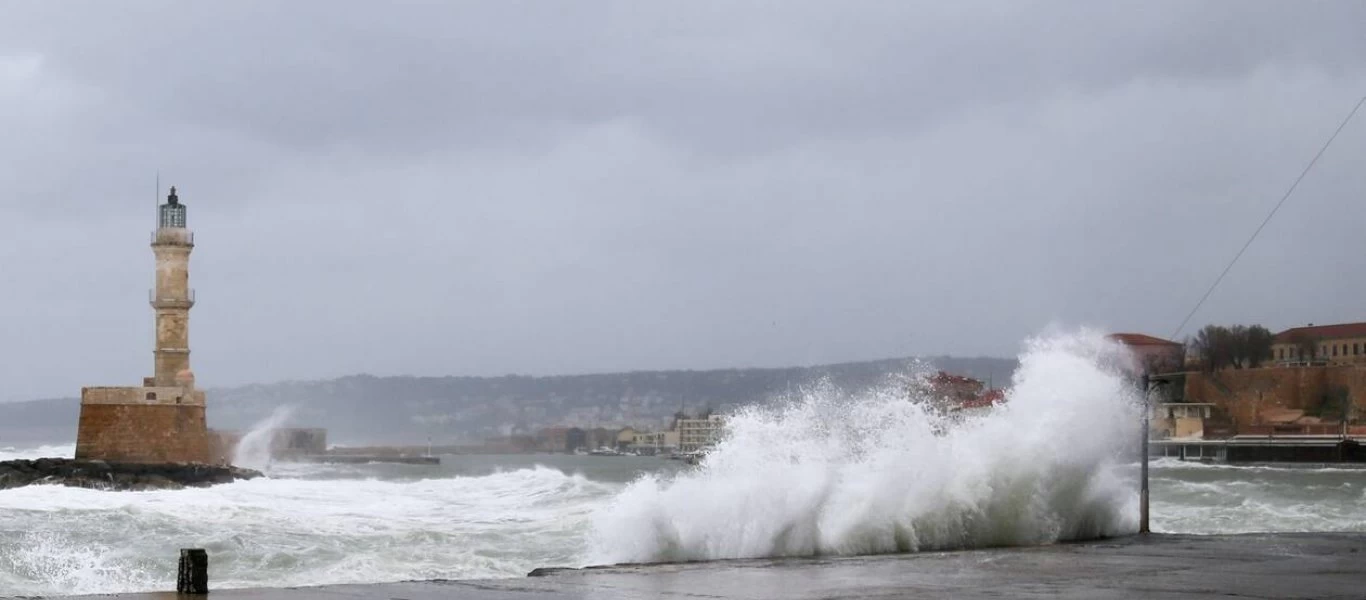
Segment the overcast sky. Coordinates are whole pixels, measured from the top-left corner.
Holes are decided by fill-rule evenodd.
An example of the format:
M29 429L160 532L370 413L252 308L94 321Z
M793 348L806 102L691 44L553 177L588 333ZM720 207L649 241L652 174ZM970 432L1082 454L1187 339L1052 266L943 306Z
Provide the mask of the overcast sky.
M1366 3L1358 2L681 2L239 2L7 2L0 20L0 400L75 395L82 385L136 385L152 368L151 250L155 177L178 186L198 242L191 262L193 363L202 386L353 374L489 375L806 364L919 354L1014 355L1025 337L1054 325L1088 325L1168 336L1366 88ZM1183 334L1206 323L1256 322L1272 327L1366 319L1366 118L1351 124Z

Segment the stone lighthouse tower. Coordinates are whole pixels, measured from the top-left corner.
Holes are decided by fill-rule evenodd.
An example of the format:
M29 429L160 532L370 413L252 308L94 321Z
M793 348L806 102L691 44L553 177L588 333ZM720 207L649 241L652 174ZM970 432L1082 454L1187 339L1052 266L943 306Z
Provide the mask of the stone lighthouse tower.
M178 377L190 376L188 326L189 311L195 302L193 292L189 287L188 272L189 256L194 247L193 232L186 228L186 205L180 204L175 188L171 187L167 202L159 207L159 223L151 241L156 263L155 287L150 297L150 303L155 312L155 360L153 382L155 386L176 386Z
M204 393L196 388L189 361L189 312L195 302L193 290L189 286L189 258L194 246L194 233L187 228L186 209L172 187L165 203L159 206L157 227L151 241L156 266L155 285L149 299L155 314L154 372L138 387L83 387L75 458L144 463L205 463L209 461L209 442L206 426Z

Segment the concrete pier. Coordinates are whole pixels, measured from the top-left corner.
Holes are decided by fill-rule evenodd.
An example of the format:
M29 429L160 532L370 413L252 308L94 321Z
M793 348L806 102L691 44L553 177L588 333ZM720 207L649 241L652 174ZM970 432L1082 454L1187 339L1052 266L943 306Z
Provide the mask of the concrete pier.
M534 600L702 597L715 599L946 598L1068 598L1094 600L1129 598L1168 599L1221 598L1360 598L1366 595L1366 533L1343 534L1271 534L1215 536L1152 534L1104 541L1033 547L844 558L719 561L715 562L578 569L541 569L535 577L480 581L440 581L286 589L214 590L213 597L223 599L345 600L361 598ZM119 595L122 600L167 599L177 597L171 593Z
M302 462L319 463L351 464L386 463L420 465L440 465L440 458L433 456L411 456L377 455L327 454L320 455L303 455L294 459Z

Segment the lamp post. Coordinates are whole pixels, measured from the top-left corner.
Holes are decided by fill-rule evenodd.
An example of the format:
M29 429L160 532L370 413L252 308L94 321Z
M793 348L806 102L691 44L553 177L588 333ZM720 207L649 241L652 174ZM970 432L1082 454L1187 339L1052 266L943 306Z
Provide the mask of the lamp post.
M1140 383L1143 395L1142 411L1141 450L1142 454L1141 463L1140 516L1139 532L1145 534L1150 532L1149 490L1150 436L1150 423L1151 407L1150 394L1151 390L1166 384L1167 380L1161 379L1151 382L1148 375L1145 373L1141 376Z

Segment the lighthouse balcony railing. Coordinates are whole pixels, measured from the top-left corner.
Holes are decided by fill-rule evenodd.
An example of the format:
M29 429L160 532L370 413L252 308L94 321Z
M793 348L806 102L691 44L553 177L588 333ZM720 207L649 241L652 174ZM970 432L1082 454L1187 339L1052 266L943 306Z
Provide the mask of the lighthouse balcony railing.
M193 305L196 300L195 290L192 288L187 290L186 297L181 298L167 297L157 298L155 289L150 289L148 294L149 304L154 305L173 306L182 305L188 307Z
M181 244L193 246L195 242L194 236L194 232L184 228L171 227L173 228L160 228L151 232L150 241L153 244Z

